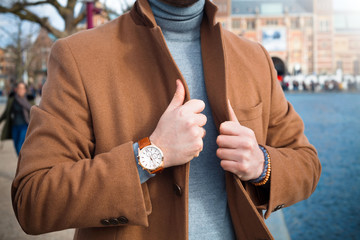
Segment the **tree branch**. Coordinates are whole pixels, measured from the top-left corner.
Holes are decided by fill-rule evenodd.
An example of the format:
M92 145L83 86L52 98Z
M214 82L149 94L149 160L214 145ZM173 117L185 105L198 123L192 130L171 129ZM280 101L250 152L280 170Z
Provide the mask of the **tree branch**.
M11 13L17 16L22 20L26 20L37 23L48 31L52 33L57 37L60 38L65 36L65 34L57 29L50 25L47 19L48 18L41 18L32 12L24 8L21 8L18 6L22 4L13 4L15 5L11 8L7 8L0 6L0 12L5 13Z
M66 8L65 8L59 4L60 3L56 0L48 0L47 3L51 4L58 12L64 19L66 12Z
M14 6L18 6L23 8L27 6L34 6L39 5L46 4L49 2L47 1L43 1L29 2L26 1L22 2L16 2L12 5Z
M10 39L11 37L11 39L14 43L16 40L16 39L13 35L13 33L9 31L5 28L0 26L0 31L4 32Z
M82 20L86 18L86 11L84 11L80 13L79 14L74 20L73 23L75 26L79 24Z
M67 3L67 4L66 8L70 9L74 9L75 5L77 2L77 0L68 0Z

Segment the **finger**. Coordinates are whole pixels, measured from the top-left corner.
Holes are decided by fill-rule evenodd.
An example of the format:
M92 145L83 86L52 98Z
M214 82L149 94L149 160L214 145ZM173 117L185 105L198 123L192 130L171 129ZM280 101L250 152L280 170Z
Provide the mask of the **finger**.
M197 99L192 99L188 101L183 105L183 108L190 112L196 113L200 113L204 110L205 106L205 105L204 101Z
M185 98L185 90L184 86L181 81L182 80L178 80L180 79L176 80L176 90L172 100L169 105L168 108L173 109L182 105L183 105Z
M244 173L240 172L238 168L239 168L239 163L232 161L226 160L222 160L220 163L221 166L224 170L232 173L239 177L242 181L243 180L245 179L242 179L242 175L244 175Z
M228 107L229 111L230 121L239 122L235 113L232 107L229 98L228 100Z
M242 136L246 136L251 137L255 136L253 130L247 127L243 126L238 122L229 121L225 121L227 122L223 122L220 126L220 128L219 130L221 135L227 135Z
M202 137L203 139L206 135L206 130L203 128L202 127L203 131Z
M195 147L195 149L193 149L193 153L194 155L192 156L196 157L199 156L200 152L202 152L203 148L203 141L201 138L198 142L197 140L197 143Z
M216 152L217 157L221 159L226 159L239 162L243 161L244 157L243 151L237 150L239 149L222 148L218 148Z
M216 142L219 147L222 148L243 149L247 149L251 148L251 139L247 137L234 136L230 135L219 135L217 138Z
M203 142L201 139L202 145L201 143L201 148L199 149L198 150L195 154L194 157L198 157L199 155L203 150ZM202 128L204 132L203 131L203 136L207 135L206 134L206 133L205 129Z
M198 135L197 133L196 137L200 137L203 138L206 134L206 130L202 127L198 127Z
M242 131L241 126L238 122L231 121L227 121L222 123L221 123L219 131L220 131L220 134L227 135L234 135L238 136L240 135Z
M206 115L202 114L195 114L194 117L194 122L196 125L201 127L205 125L207 121L207 119Z

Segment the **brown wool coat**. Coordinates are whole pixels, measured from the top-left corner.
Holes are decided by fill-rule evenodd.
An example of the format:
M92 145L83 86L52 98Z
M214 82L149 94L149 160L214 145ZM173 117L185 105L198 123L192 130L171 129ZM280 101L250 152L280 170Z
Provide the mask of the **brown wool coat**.
M27 137L20 154L17 172L12 187L13 207L19 222L26 233L37 234L69 228L77 228L75 239L129 239L133 240L146 239L160 240L165 239L183 240L188 238L188 198L189 164L170 168L143 184L140 183L132 146L134 142L151 134L162 114L170 102L175 91L175 80L179 78L185 82L169 52L160 29L156 24L147 0L138 0L130 12L109 23L90 31L85 31L55 42L49 59L48 78L43 90L43 96L39 107L33 107ZM206 87L216 126L229 119L226 101L230 99L240 123L254 130L258 143L267 147L272 159L270 193L247 182L242 182L230 173L226 173L226 185L231 216L238 239L273 239L266 227L261 212L266 209L266 218L273 211L283 206L289 206L310 196L315 189L320 175L321 168L316 151L303 134L303 122L285 98L276 77L276 73L268 53L257 43L246 40L222 29L221 25L214 22L216 7L207 0L201 31L201 41ZM186 86L186 100L190 98Z

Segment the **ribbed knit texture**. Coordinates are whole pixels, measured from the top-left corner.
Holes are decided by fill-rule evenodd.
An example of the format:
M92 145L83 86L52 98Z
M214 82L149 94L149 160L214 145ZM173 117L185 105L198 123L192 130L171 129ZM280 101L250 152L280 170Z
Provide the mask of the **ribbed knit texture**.
M162 2L158 0L149 0L150 5L154 14L156 22L161 28L171 54L187 83L189 88L191 98L204 100L206 107L203 113L207 116L208 121L205 127L207 133L204 139L204 147L199 157L192 160L190 164L189 197L189 239L197 240L200 239L235 239L231 220L227 203L227 196L225 186L225 174L216 155L217 146L216 139L218 134L212 117L210 105L207 96L206 92L202 62L200 36L200 26L203 16L203 12L205 0L200 0L189 7L184 8L174 7Z

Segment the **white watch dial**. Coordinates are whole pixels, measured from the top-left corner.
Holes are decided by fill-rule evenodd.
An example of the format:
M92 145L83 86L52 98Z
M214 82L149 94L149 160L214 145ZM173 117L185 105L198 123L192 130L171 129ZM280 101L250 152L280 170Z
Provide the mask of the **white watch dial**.
M145 168L150 170L154 170L161 166L163 159L163 155L160 149L157 147L153 145L149 145L140 150L139 155L139 161L141 165Z

